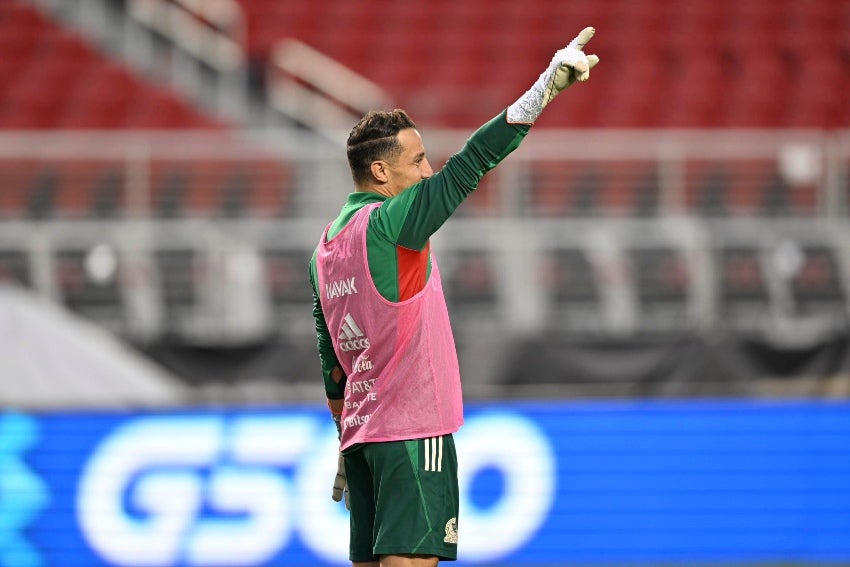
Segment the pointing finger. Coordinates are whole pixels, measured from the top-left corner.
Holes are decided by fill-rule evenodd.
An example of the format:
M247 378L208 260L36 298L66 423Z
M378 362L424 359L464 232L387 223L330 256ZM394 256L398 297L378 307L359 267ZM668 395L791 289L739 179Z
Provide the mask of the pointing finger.
M590 40L594 36L595 32L595 28L591 27L586 27L572 40L568 46L569 47L581 50Z

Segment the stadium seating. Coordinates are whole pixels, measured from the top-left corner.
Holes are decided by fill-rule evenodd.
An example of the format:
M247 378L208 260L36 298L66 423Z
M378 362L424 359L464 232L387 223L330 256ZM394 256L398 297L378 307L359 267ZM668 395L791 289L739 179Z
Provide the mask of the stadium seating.
M204 113L172 91L142 78L120 61L98 51L81 36L30 6L16 0L0 3L0 130L162 130L201 129L225 132L227 125ZM262 216L286 215L287 205L286 191L287 167L275 160L259 156L255 159L212 164L198 160L186 160L181 163L153 163L152 214L168 217L189 216L232 216L240 211ZM4 189L0 204L0 218L40 218L121 217L126 211L125 163L105 160L72 165L59 161L48 166L20 160L0 159L0 176ZM234 193L232 183L239 183L240 190Z
M28 258L26 252L19 250L0 250L0 284L12 284L28 286L31 285L31 277Z
M421 121L444 126L473 127L520 94L540 72L543 62L583 25L595 25L601 33L589 48L603 60L591 86L570 92L571 107L582 110L547 113L538 125L573 127L847 127L850 117L844 98L850 79L850 10L841 0L744 0L720 7L708 0L677 2L654 0L585 3L567 2L488 0L416 2L371 1L368 8L343 0L320 2L280 2L273 0L239 0L248 18L249 49L256 64L262 65L276 38L295 37L336 58L384 87Z
M586 252L578 249L562 249L554 252L547 257L544 267L544 284L553 303L549 312L549 317L554 320L547 322L551 327L564 328L581 332L593 332L603 327L603 318L598 281L600 277Z
M163 128L220 128L224 126L196 109L194 105L169 92L166 101L159 100L163 93L152 84L133 74L121 63L94 48L80 35L63 27L32 6L15 0L9 0L0 4L0 85L0 129L50 129L148 127ZM157 112L143 113L134 119L134 109L146 100L155 100Z
M121 296L120 281L118 277L111 277L102 281L94 281L87 273L86 267L87 251L77 250L62 250L57 253L54 259L58 279L59 289L63 302L68 308L89 319L97 321L108 329L115 331L121 330L122 316L118 308L121 304Z
M223 133L230 126L208 115L171 90L145 79L119 60L99 51L78 33L63 26L34 7L18 0L0 2L0 130L206 130ZM240 210L263 216L286 215L287 199L285 195L287 167L278 161L257 155L257 159L212 164L199 160L185 160L179 164L152 164L154 178L152 212L163 216L232 215ZM126 211L125 164L115 161L37 162L3 158L0 162L0 181L4 182L0 205L0 218L48 218L121 217ZM225 185L240 182L239 195ZM172 174L159 174L163 170L170 170Z
M583 111L545 114L539 126L603 127L838 127L850 124L850 115L842 96L850 81L850 11L844 2L829 0L814 2L746 0L720 10L707 0L679 3L652 1L579 4L495 1L411 3L381 1L370 3L370 10L343 0L320 2L281 2L274 0L239 0L248 20L248 54L255 65L263 66L276 40L287 37L299 38L379 83L420 120L435 125L472 127L512 100L534 79L549 54L571 36L564 22L592 23L605 33L591 45L604 61L590 86L571 93L571 105ZM0 128L207 128L221 126L174 95L146 83L34 8L17 0L0 4Z
M731 328L748 328L757 329L768 318L770 301L767 286L767 281L760 261L759 250L752 247L740 246L730 246L717 252L716 257L717 267L720 280L720 306L721 320Z
M840 318L846 299L841 282L840 270L835 255L835 251L825 246L808 246L801 251L803 255L801 267L793 277L790 283L792 293L797 313L804 316L819 316L830 315Z
M455 259L454 264L445 276L447 301L451 309L491 312L497 308L496 295L496 282L491 261L485 252L477 251L464 251L458 254Z
M367 9L343 0L320 2L280 2L276 0L239 0L248 21L247 50L253 65L261 69L276 40L287 37L299 38L380 84L423 125L472 128L509 103L533 81L545 59L574 32L564 22L592 23L605 32L590 46L604 59L591 84L572 90L567 110L544 114L537 127L606 128L721 128L846 127L850 122L850 108L844 100L850 78L850 9L839 1L746 0L720 10L707 0L677 3L659 1L551 4L540 0L518 3L505 0L419 3L378 0ZM171 91L141 78L120 62L97 50L80 36L21 0L0 3L0 129L227 129ZM286 214L288 200L280 184L289 174L284 166L232 167L225 183L244 183L242 194L209 181L222 171L200 162L156 165L153 212L163 215L238 216L247 210L264 216ZM529 213L549 216L622 215L652 216L658 213L657 172L626 164L601 171L564 171L564 165L541 163L530 191ZM122 172L114 166L75 174L71 181L48 170L35 173L7 160L0 162L0 176L22 193L0 201L0 216L120 216L124 206ZM810 193L783 186L770 163L758 174L719 170L709 164L688 172L686 209L699 214L810 214L816 208ZM494 209L493 191L475 193L460 215L490 214Z

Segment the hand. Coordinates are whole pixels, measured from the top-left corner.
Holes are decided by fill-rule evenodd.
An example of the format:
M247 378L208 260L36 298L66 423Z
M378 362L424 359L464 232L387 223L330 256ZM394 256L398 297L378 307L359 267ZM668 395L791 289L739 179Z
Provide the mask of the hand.
M591 69L600 61L597 55L585 55L582 50L594 35L596 30L592 27L586 27L572 40L566 48L560 50L554 55L550 66L555 65L554 75L551 82L547 88L547 103L564 90L577 81L582 82L589 78Z
M341 453L338 458L338 464L336 476L333 484L332 497L334 501L338 502L344 499L346 509L350 510L349 494L345 469L344 458Z
M584 45L595 35L595 29L591 27L586 27L564 48L556 52L546 69L539 77L532 87L507 109L507 118L509 123L532 124L540 115L544 107L563 91L576 82L583 82L589 78L591 69L600 61L596 55L586 55L583 51Z

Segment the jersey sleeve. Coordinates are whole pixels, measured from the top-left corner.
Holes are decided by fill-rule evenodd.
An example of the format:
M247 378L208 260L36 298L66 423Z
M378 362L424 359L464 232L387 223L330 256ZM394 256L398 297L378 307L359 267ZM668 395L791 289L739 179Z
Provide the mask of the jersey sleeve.
M331 375L335 367L341 367L334 350L331 336L326 323L320 301L315 253L309 265L309 277L313 291L313 312L317 337L317 343L326 395L327 399L343 399L346 380L345 376L337 383Z
M373 216L373 221L377 221L377 228L398 245L413 250L422 250L430 238L454 212L457 208L478 186L483 176L517 148L532 126L525 124L509 124L506 119L506 113L502 112L479 128L467 141L462 149L450 157L440 171L384 203L378 215Z

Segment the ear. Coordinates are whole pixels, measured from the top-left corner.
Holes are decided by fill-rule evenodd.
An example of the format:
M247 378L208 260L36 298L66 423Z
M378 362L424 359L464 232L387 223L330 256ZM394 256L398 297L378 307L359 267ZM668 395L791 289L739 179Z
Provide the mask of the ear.
M372 175L378 182L385 183L388 181L388 172L387 163L380 160L378 160L371 163L370 167Z

